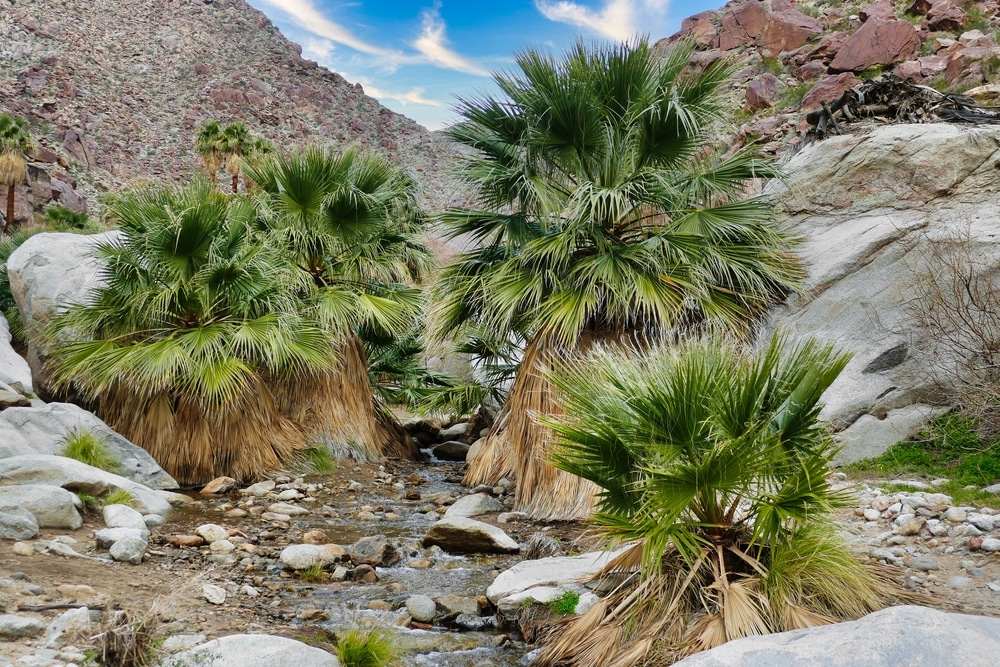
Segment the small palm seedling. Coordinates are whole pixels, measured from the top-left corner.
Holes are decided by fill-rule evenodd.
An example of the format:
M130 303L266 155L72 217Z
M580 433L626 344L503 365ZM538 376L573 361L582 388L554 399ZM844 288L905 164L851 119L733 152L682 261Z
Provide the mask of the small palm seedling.
M547 421L561 440L555 463L562 469L594 482L601 489L594 521L609 540L632 544L597 576L615 575L622 583L584 615L561 624L537 661L542 666L671 664L684 656L740 637L814 626L859 617L892 603L902 592L849 552L828 514L849 499L829 487L828 466L835 449L828 427L819 421L820 397L846 364L847 358L813 342L791 347L775 336L768 348L748 356L719 341L700 340L652 350L647 358L619 351L598 353L588 362L573 362L552 379L564 398L565 416Z
M353 627L337 636L337 655L344 667L387 667L398 663L399 651L394 638L390 631L380 627Z
M89 430L81 428L77 428L72 430L67 434L62 452L62 456L76 460L96 468L110 472L117 472L121 465L117 458L109 451L101 437Z

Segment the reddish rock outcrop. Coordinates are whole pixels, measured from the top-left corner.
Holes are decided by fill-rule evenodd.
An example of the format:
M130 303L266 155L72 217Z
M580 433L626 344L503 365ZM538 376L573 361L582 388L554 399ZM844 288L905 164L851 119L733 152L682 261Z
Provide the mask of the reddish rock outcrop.
M892 0L878 0L859 11L859 17L862 22L866 22L872 18L884 21L895 20L896 18L895 9Z
M819 108L825 102L830 102L842 96L844 92L860 84L860 80L852 73L848 72L827 77L809 91L803 99L802 106L803 110Z
M767 14L762 3L757 0L748 0L748 2L738 6L723 16L716 44L717 47L723 50L728 50L751 43L759 36L767 21Z
M745 107L747 111L755 111L772 107L777 99L781 86L780 82L773 74L765 73L750 82L746 90Z
M716 38L717 32L714 22L717 12L713 11L705 11L682 20L681 29L677 35L684 37L691 36L700 47L706 48L712 45Z
M839 72L859 72L878 66L892 65L907 60L920 47L920 39L915 28L906 21L881 21L873 19L863 24L859 30L845 40L834 59L830 63L830 69Z
M794 50L804 45L812 37L823 32L823 26L819 21L794 9L775 11L769 15L758 39L757 44L763 55L775 57L780 53Z

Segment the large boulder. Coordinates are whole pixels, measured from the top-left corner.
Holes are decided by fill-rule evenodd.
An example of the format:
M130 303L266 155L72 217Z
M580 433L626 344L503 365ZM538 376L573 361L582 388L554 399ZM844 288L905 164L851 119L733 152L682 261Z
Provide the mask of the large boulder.
M787 179L770 187L791 229L805 239L800 251L808 271L805 289L774 312L770 324L797 338L817 337L854 354L849 364L824 396L826 405L822 416L840 430L844 447L837 462L846 462L877 454L911 434L924 420L937 414L952 401L948 389L960 383L953 369L956 359L930 353L938 348L939 332L923 324L914 314L917 279L943 270L932 259L932 241L964 237L982 275L1000 277L1000 237L995 232L1000 189L995 166L1000 158L1000 129L963 127L949 124L889 125L860 136L840 136L806 146L785 165ZM863 438L851 430L865 429ZM887 422L875 429L872 421Z
M777 11L770 13L757 39L758 46L765 56L776 57L781 53L794 50L804 45L810 38L823 32L823 26L819 21L795 9L789 9L782 11Z
M1000 619L943 612L926 607L900 606L873 613L859 620L769 635L750 637L731 641L716 648L687 658L677 663L677 667L821 667L910 667L919 665L938 667L992 667L1000 654Z
M248 634L232 635L209 641L190 649L163 659L158 663L158 667L231 667L237 665L254 665L254 667L288 667L293 665L315 667L340 667L340 662L335 656L327 652L295 640L279 636Z
M14 486L0 486L0 512L5 511L12 507L20 507L30 512L35 518L40 527L76 529L82 527L82 519L78 510L83 504L75 494L60 487L49 485L16 485Z
M0 313L0 383L7 385L20 393L33 392L31 372L27 362L11 346L11 335L8 322Z
M600 551L569 557L552 557L523 561L498 575L487 589L486 595L493 604L500 604L502 600L529 590L544 587L558 587L587 581L599 573L611 560L620 555L621 551Z
M916 29L906 21L884 21L873 18L863 24L858 31L846 39L829 66L832 71L849 71L860 72L878 66L892 65L906 60L920 48L920 39Z
M99 496L118 489L128 491L136 500L138 510L144 514L155 514L166 516L171 508L170 503L157 491L126 478L87 465L76 460L54 455L27 455L0 459L0 485L39 484L57 486L70 491Z
M444 515L446 517L464 517L468 518L489 513L502 512L506 509L500 501L485 493L476 493L459 498L453 505L449 506Z
M440 520L432 525L423 539L423 546L427 547L436 545L450 553L518 553L519 544L503 531L495 526L464 517L448 517Z
M20 437L8 441L0 440L0 458L24 454L61 454L68 434L75 430L89 431L100 438L109 452L120 463L115 473L151 488L163 489L176 488L178 483L157 464L148 453L108 427L103 421L91 413L75 405L66 403L51 403L40 407L12 408L0 412L0 433L6 432L6 424L10 424Z
M39 334L57 313L68 304L84 302L94 288L101 285L100 272L102 263L91 254L98 243L116 238L118 232L108 232L100 235L84 235L64 233L42 233L31 237L12 253L7 262L11 290L23 320L28 338L28 363L31 369L35 391L44 398L55 395L44 369L46 350L39 342Z

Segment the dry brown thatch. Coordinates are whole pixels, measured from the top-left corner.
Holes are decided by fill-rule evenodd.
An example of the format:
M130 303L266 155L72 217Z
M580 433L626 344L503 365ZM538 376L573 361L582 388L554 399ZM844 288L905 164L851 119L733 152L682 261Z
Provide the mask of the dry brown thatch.
M158 463L182 485L198 485L223 475L245 480L263 471L276 469L306 446L302 428L279 411L277 401L265 382L257 377L250 389L224 407L206 406L195 400L175 397L165 392L149 396L139 396L129 391L114 389L101 394L98 414L114 429L149 452Z
M568 354L585 354L594 344L595 336L582 336L575 349L568 351L546 336L538 336L528 345L521 363L521 368L494 428L477 457L470 465L463 482L468 485L494 484L503 477L513 475L516 479L515 509L527 513L534 518L553 520L573 520L586 518L592 513L598 488L592 482L555 468L549 460L553 438L550 430L538 423L537 415L558 416L562 411L548 374Z
M375 406L367 369L367 362L362 341L352 333L341 346L338 366L325 372L298 376L274 382L274 391L283 414L302 426L308 446L324 445L334 458L351 458L362 461L377 459L386 454L415 458L419 452L412 449L407 435L391 416L385 415Z

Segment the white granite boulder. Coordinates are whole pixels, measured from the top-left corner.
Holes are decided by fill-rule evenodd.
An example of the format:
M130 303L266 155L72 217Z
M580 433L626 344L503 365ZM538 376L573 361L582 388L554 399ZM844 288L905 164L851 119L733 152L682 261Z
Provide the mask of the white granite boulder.
M228 636L213 640L161 660L156 667L232 667L240 665L251 665L257 667L340 667L340 662L333 654L292 639L278 636L250 634Z
M29 484L27 485L0 486L0 512L4 508L13 506L22 508L34 515L39 527L76 529L82 526L82 518L78 510L83 506L77 495L58 486Z
M519 544L501 529L486 523L463 517L450 517L439 520L430 527L422 542L425 547L437 545L449 553L517 553L520 549Z

